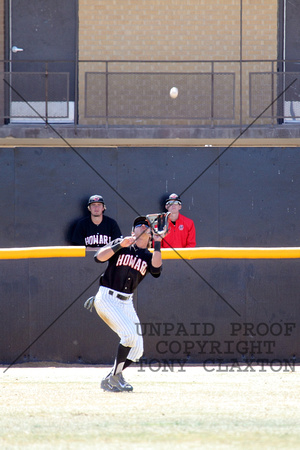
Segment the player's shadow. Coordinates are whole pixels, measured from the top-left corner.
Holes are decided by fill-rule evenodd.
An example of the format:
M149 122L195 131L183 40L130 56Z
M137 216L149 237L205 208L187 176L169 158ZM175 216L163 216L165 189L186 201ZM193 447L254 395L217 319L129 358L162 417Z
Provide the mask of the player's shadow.
M165 207L165 203L170 194L166 194L162 195L159 201L160 208L160 212L164 212L167 211Z
M68 244L75 245L73 244L72 243L72 238L77 222L81 219L88 216L89 214L88 210L87 209L87 198L85 197L81 200L80 205L80 210L82 211L81 215L77 216L77 218L75 218L67 224L65 232L65 239Z

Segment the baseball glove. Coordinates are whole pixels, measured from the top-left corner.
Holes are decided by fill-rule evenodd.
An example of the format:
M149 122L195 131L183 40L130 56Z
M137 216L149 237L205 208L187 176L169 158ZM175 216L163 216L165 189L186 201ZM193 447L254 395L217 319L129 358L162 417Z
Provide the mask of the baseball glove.
M170 211L165 213L150 214L146 215L146 219L147 218L154 233L157 234L163 238L164 237L168 234L169 230L169 219Z
M94 305L94 303L95 297L93 296L89 298L85 301L84 306L85 308L91 312L92 312Z

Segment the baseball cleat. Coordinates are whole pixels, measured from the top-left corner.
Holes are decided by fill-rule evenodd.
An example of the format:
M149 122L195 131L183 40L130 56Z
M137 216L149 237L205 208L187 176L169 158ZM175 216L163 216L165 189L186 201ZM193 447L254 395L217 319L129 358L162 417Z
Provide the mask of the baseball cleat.
M105 378L105 379L102 380L100 386L104 391L115 392L120 392L120 390L115 387L114 388L111 384L110 386L109 380Z
M103 378L100 384L101 389L103 389L104 391L117 392L121 392L117 388L110 385L109 380L111 373L110 373L104 378Z
M128 392L133 391L133 387L125 380L121 372L115 375L111 375L108 380L108 384L119 391L124 391Z

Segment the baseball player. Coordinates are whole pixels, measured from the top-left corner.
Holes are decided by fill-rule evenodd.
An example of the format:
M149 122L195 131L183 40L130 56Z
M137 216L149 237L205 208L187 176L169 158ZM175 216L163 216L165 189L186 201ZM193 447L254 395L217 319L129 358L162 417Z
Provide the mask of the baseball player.
M89 198L87 207L90 212L90 216L80 219L77 223L72 238L72 244L85 246L88 248L101 247L106 245L113 240L122 236L120 229L116 221L109 217L104 215L104 211L107 209L102 196L98 195L93 195Z
M133 387L124 379L122 371L134 361L138 360L143 355L143 337L138 333L139 327L139 320L133 304L133 292L149 271L153 277L159 277L162 269L162 261L160 249L161 245L161 236L153 234L154 246L153 255L148 249L152 232L150 224L145 216L139 216L134 221L131 235L114 241L110 244L98 250L95 256L96 263L108 261L108 266L100 278L100 288L95 297L94 304L97 313L110 328L119 335L120 340L114 365L110 373L101 382L101 388L106 391L116 392L123 391L132 391Z
M196 235L195 226L193 220L184 216L179 212L182 207L182 202L180 198L177 194L173 193L166 199L165 203L165 207L168 212L170 212L169 219L169 232L163 240L161 246L164 248L179 248L196 247Z

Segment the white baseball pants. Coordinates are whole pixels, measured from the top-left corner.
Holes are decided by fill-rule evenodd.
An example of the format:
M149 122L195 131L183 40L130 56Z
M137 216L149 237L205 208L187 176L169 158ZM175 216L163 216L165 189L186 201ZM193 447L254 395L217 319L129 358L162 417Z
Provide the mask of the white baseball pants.
M132 361L136 361L143 355L143 337L137 332L141 329L139 320L133 304L133 293L128 300L122 300L117 298L115 294L119 293L101 285L95 297L94 305L98 314L102 319L113 331L117 333L120 338L120 343L126 347L132 347L127 357ZM108 291L113 291L114 295L110 295ZM123 292L119 294L125 295Z

